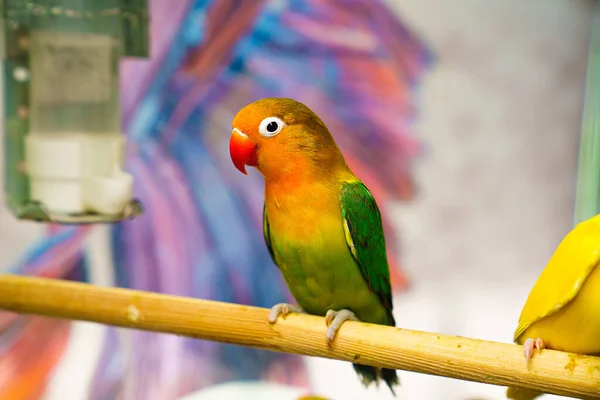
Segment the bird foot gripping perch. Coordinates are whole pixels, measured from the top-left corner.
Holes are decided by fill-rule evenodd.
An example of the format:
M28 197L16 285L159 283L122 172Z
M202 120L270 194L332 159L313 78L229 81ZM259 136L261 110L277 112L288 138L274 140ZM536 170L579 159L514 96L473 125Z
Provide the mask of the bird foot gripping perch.
M349 320L356 321L360 321L352 311L345 309L339 310L341 311L328 310L325 317L326 323L328 327L326 334L327 341L330 347L331 345L337 333L337 332L344 322Z
M328 328L326 334L327 341L330 347L338 331L344 322L349 320L356 321L360 321L352 311L345 309L337 311L333 310L328 310L325 317L326 324ZM277 323L276 322L280 316L286 317L290 312L301 313L306 313L306 311L299 306L287 303L278 303L271 308L268 318L268 322L271 324Z
M268 318L268 323L274 324L280 316L286 317L290 312L301 313L307 313L300 307L292 304L284 303L278 303L271 308Z
M542 339L540 338L535 339L531 338L529 338L524 342L523 347L524 353L527 363L529 362L532 356L535 349L537 349L541 352L545 347L545 345Z
M327 344L331 346L338 330L345 321L350 320L359 321L353 312L344 309L339 311L329 310L328 311L325 317L326 326L328 327L326 334ZM271 308L268 318L268 322L271 324L275 324L280 316L286 317L291 312L307 314L300 306L287 303L278 303Z

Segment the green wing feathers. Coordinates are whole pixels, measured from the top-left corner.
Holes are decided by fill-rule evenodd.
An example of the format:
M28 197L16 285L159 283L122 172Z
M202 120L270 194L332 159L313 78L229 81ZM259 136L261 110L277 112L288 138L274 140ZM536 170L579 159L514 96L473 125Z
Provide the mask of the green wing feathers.
M266 245L272 260L275 264L276 264L270 236L270 227L267 216L266 207L266 203L263 207L263 234Z
M392 292L389 269L386 252L385 240L380 212L374 198L366 186L361 181L343 182L340 197L340 204L347 244L359 267L363 276L370 288L378 297L383 305L388 311L391 325L396 325L392 313Z

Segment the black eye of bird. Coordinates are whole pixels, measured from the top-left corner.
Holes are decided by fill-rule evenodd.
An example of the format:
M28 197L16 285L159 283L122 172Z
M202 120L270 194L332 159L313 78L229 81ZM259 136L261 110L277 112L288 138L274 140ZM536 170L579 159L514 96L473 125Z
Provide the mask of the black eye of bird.
M272 133L278 130L278 126L277 122L273 121L271 121L267 126L266 128L268 132Z

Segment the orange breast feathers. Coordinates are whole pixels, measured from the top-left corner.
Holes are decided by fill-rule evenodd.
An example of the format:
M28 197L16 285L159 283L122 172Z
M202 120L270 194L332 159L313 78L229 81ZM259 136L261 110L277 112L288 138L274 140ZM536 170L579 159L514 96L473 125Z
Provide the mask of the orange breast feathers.
M265 201L271 232L293 241L310 241L324 235L330 235L342 231L341 214L339 202L339 184L324 182L315 182L309 183L305 181L296 183L292 182L280 184L266 184L265 193Z

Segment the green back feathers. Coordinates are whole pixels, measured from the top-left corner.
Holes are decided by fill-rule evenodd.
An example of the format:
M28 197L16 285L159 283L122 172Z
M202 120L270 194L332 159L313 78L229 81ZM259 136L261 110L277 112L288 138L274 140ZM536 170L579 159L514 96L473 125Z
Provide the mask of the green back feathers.
M370 289L377 295L383 305L388 311L391 325L395 325L392 313L392 291L384 235L380 213L374 198L366 186L361 181L343 182L340 196L340 204L347 244Z

